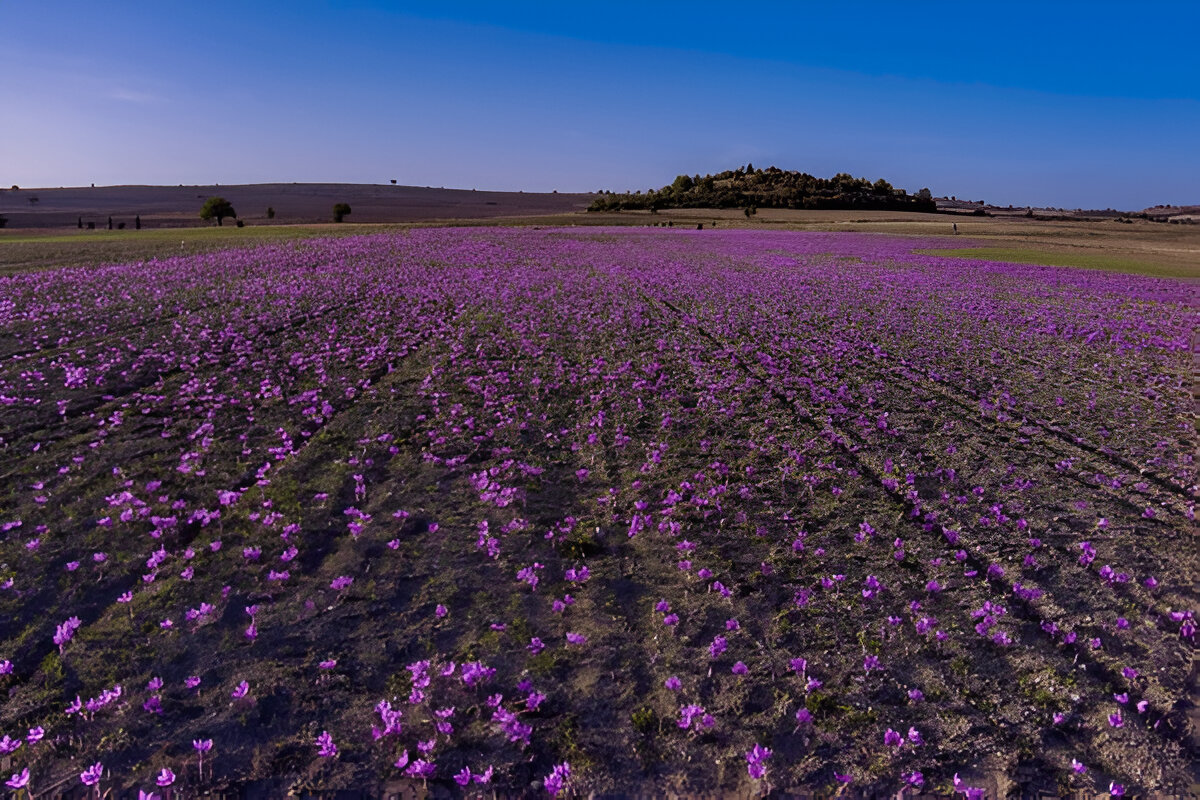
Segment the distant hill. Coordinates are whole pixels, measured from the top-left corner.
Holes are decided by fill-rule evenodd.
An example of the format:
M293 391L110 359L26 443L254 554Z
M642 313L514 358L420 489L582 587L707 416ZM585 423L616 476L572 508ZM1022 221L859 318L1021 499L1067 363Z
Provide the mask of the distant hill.
M1200 205L1159 205L1151 208L1144 209L1140 214L1146 217L1158 221L1165 221L1177 223L1200 223Z
M608 192L601 193L589 206L588 211L651 210L688 207L721 208L746 208L750 214L757 208L899 210L932 212L938 210L928 188L911 195L881 178L875 181L840 173L828 179L815 177L806 173L783 170L773 166L766 169L756 169L750 163L745 168L702 176L679 175L672 184L657 190L621 194Z
M348 203L352 209L348 222L377 223L548 215L584 211L594 194L501 192L378 184L281 183L277 184L151 186L115 186L0 189L0 215L7 217L9 228L70 227L91 222L98 228L106 227L109 217L132 228L137 216L144 227L206 226L198 216L207 197L222 196L231 202L241 219L252 225L331 222L334 203ZM274 216L268 220L267 208L274 209Z

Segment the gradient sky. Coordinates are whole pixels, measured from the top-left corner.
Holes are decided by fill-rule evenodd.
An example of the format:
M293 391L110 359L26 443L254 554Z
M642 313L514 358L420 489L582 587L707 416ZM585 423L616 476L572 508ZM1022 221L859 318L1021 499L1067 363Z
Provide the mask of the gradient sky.
M340 2L256 0L250 3L0 0L0 185L210 184L284 181L385 183L537 191L621 190L662 186L682 172L705 174L752 163L828 176L843 171L905 187L1001 204L1137 209L1157 203L1200 203L1200 85L1195 58L1200 2L874 3L733 2Z

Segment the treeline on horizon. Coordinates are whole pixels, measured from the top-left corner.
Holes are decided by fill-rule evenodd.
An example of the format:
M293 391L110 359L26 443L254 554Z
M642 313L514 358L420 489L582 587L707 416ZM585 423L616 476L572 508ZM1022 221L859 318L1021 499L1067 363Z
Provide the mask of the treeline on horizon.
M681 175L663 189L622 193L602 191L589 207L588 211L657 210L665 208L701 207L706 208L741 208L749 210L760 208L937 211L930 189L924 188L912 196L881 178L873 182L843 172L827 179L800 172L782 170L773 166L766 169L755 169L751 163L741 168L702 177Z

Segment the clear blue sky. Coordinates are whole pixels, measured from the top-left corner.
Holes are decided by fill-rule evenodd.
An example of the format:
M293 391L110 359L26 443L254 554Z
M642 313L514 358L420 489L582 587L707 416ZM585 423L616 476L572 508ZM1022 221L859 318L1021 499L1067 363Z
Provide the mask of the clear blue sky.
M660 187L678 174L715 172L752 162L827 176L843 171L909 188L999 203L1135 209L1156 203L1200 203L1200 84L1196 52L1200 7L1198 2L876 2L573 2L337 2L256 0L250 3L0 0L0 184L29 186L327 181L410 184L469 188L579 191Z

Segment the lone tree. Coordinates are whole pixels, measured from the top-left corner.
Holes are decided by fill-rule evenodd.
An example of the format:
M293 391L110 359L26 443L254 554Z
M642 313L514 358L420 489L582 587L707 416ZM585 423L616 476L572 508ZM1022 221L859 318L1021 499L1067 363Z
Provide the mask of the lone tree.
M268 207L266 211L266 215L268 219L274 219L275 215L275 211L273 207Z
M333 206L333 213L334 221L338 223L343 222L344 217L351 214L352 210L349 204L345 203L338 203Z
M222 222L223 218L228 217L237 218L237 214L230 202L222 197L210 197L205 203L201 210L199 215L201 219L207 221L215 218L219 226L223 224Z

